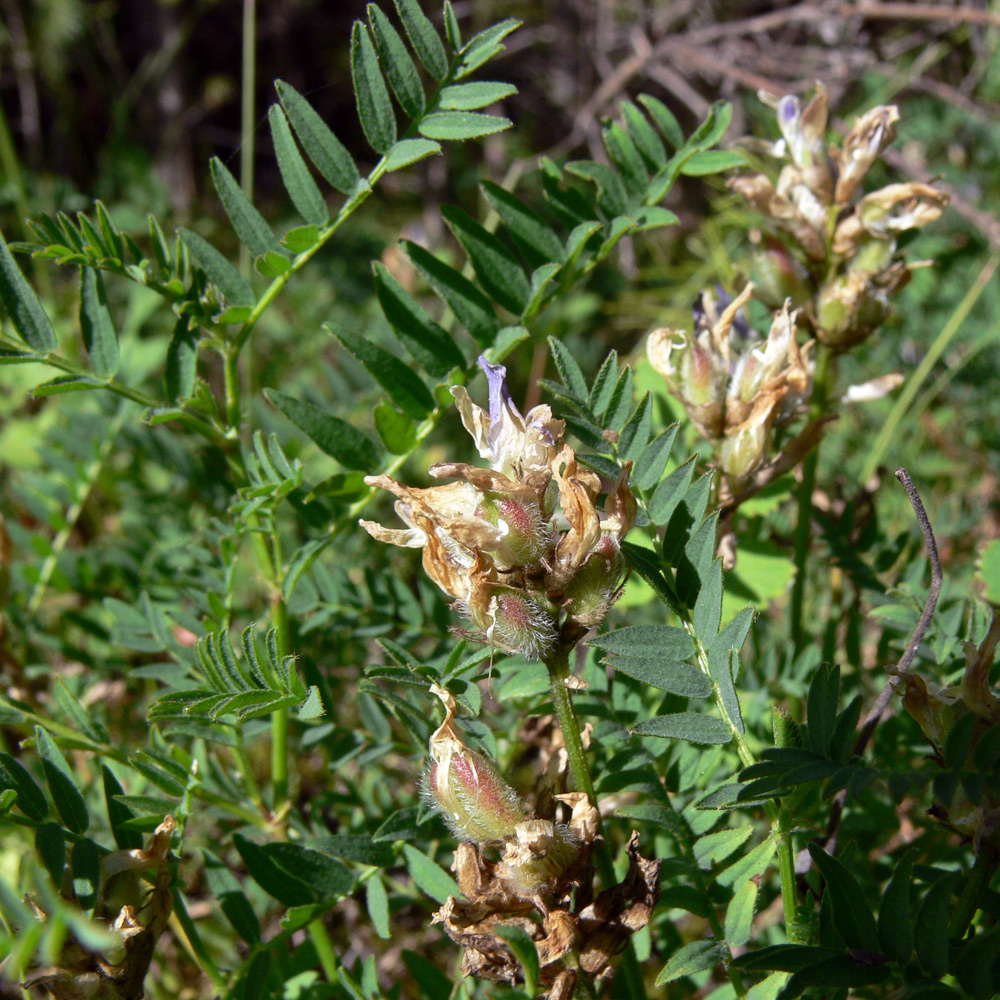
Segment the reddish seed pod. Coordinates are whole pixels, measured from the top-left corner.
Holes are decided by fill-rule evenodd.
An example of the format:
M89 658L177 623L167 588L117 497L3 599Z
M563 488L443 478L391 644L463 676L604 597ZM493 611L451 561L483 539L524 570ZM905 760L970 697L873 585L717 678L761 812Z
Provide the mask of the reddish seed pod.
M451 693L433 684L430 691L443 701L447 713L444 722L432 735L429 742L430 757L423 781L423 789L426 799L441 815L455 836L461 840L482 844L497 843L514 834L516 827L525 820L526 812L519 796L504 780L495 762L464 744L454 726L455 702Z

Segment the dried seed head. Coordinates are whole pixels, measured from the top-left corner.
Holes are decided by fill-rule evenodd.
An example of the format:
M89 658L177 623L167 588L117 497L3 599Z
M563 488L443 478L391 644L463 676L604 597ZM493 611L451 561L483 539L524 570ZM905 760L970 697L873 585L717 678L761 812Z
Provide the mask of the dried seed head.
M453 833L461 840L483 844L500 842L513 835L516 828L525 818L524 806L516 792L504 780L496 764L486 756L468 747L462 740L454 727L455 701L449 691L432 684L431 690L446 706L446 719L430 737L429 746L430 756L423 780L423 791L426 799L441 815Z

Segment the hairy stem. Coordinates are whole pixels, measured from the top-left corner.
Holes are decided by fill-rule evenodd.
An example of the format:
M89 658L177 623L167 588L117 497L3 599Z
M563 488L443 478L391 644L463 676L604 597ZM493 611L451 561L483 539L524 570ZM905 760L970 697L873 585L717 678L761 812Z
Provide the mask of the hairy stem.
M793 649L796 655L801 652L804 644L803 611L807 566L811 541L812 509L812 497L815 487L819 447L818 443L802 462L802 480L797 490L797 519L794 540L794 557L795 575L790 603L790 626ZM820 345L817 356L812 393L807 417L810 422L821 417L825 410L834 371L832 351L824 345Z
M272 808L276 817L283 815L287 809L289 785L289 708L283 708L271 715L272 754L272 777L273 791ZM288 655L290 644L290 625L287 607L281 592L282 560L280 540L276 531L273 537L273 580L276 590L271 618L277 633L278 657Z
M580 724L575 714L566 681L569 676L569 656L574 644L557 643L544 660L550 678L550 689L557 718L563 734L570 769L578 790L586 794L590 803L597 810L597 827L598 839L594 846L595 861L605 888L611 888L618 883L613 860L605 835L594 788L582 740ZM642 1000L646 994L641 972L631 941L629 941L622 961L622 971L628 996L633 1000Z

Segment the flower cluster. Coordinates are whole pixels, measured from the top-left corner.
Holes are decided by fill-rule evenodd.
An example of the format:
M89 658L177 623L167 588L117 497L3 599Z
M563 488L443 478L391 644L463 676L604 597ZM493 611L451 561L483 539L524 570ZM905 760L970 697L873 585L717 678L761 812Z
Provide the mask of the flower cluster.
M840 145L826 145L827 91L819 84L814 97L804 108L796 96L760 96L775 107L782 140L755 146L775 161L777 181L763 173L749 173L733 178L728 184L774 225L778 236L759 254L757 279L761 296L775 307L790 297L794 306L803 308L819 341L841 351L864 339L882 323L889 311L889 298L908 281L912 267L896 257L898 234L938 219L948 202L947 196L927 183L895 183L864 195L860 184L895 134L894 126L899 118L896 106L878 106L860 117Z
M732 484L739 484L756 472L770 452L772 432L792 421L811 392L812 368L809 359L810 344L799 347L795 314L787 303L776 313L766 339L751 329L740 312L752 295L755 287L749 283L741 294L721 307L710 293L705 293L695 311L693 332L663 328L651 332L646 349L653 368L665 378L669 391L681 401L699 432L717 446L717 466Z
M512 401L505 382L506 369L479 358L489 383L489 411L475 405L462 385L451 388L464 425L489 469L461 463L437 464L428 470L433 478L451 478L458 481L424 489L408 487L385 475L366 477L366 483L386 489L398 498L395 508L406 529L393 529L364 519L360 524L376 539L400 546L423 548L423 566L433 581L452 598L471 624L474 636L506 651L541 659L558 638L572 642L603 619L618 593L624 567L619 543L635 521L636 503L628 488L629 466L609 491L602 516L595 505L602 488L599 476L578 464L574 450L561 442L566 423L554 418L548 405L536 406L523 416Z

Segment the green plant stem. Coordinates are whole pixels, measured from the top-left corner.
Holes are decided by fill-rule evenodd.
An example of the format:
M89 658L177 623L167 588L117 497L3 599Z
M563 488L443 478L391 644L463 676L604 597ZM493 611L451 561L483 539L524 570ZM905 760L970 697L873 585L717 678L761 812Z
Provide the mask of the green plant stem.
M963 939L979 906L981 898L988 888L1000 865L1000 852L983 843L976 858L949 924L949 938Z
M68 542L99 475L112 451L113 445L122 424L122 409L105 428L106 433L96 456L84 469L80 480L75 484L74 499L65 512L63 526L53 538L50 549L40 569L38 577L27 605L28 613L34 615L40 609L46 590L57 565L59 556Z
M34 355L33 360L73 375L90 379L114 394L149 408L161 408L165 405L163 401L144 392L122 383L113 377L101 378L88 369L54 352ZM221 430L202 418L188 411L181 410L177 415L177 419L189 429L199 434L211 443L227 454L232 450L232 443ZM25 352L25 344L0 336L0 349L21 353Z
M605 835L594 788L582 741L580 725L574 711L566 681L569 676L569 655L574 645L566 643L557 643L543 660L549 674L552 700L563 736L571 773L578 790L584 793L597 812L597 831L599 839L595 843L594 853L598 871L606 889L619 884L612 856ZM642 1000L646 995L641 972L631 940L629 940L622 961L622 970L628 996L634 1000Z
M818 442L802 463L802 480L797 489L797 518L794 539L794 557L795 575L790 602L790 629L794 655L800 654L804 644L803 610L808 561L811 539L812 511L812 498L815 487L819 447ZM832 351L821 343L818 351L808 415L809 422L819 419L824 414L834 371Z
M221 352L223 360L224 390L226 421L228 430L234 437L238 438L241 424L240 395L240 380L238 363L239 359L237 354L229 348Z
M241 115L240 144L240 183L243 194L252 202L254 180L256 53L256 0L243 0L242 21ZM240 248L240 270L248 278L252 269L252 262L249 250L241 241Z
M786 935L791 942L795 943L802 939L797 917L797 886L794 868L794 852L787 816L778 804L768 800L763 807L771 829L771 835L775 840L779 864L783 909L786 927ZM680 616L684 627L694 644L698 666L712 683L714 699L732 735L741 763L745 767L757 762L757 758L748 745L742 725L730 717L718 686L709 667L708 653L695 631L693 623L684 616Z
M322 918L315 918L308 926L309 936L316 950L317 956L327 981L331 984L338 984L338 974L339 960L334 946Z
M289 709L283 708L271 715L272 756L272 777L273 791L272 806L275 816L281 816L286 812L289 802ZM272 621L277 633L278 656L288 655L290 647L290 626L287 606L282 596L281 579L283 570L280 539L276 531L272 536L273 550L273 580L276 590L272 615Z

